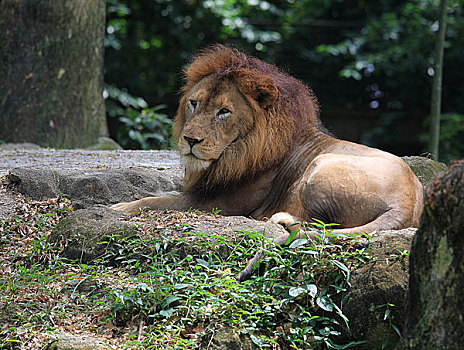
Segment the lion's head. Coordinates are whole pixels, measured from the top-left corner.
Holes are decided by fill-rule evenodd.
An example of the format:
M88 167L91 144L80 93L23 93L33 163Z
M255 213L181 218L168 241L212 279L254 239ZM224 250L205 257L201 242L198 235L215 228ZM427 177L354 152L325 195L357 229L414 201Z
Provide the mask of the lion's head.
M248 57L240 51L220 45L216 45L205 50L196 57L185 72L185 84L177 115L174 124L173 133L186 168L185 183L186 190L190 189L200 182L205 186L225 185L229 183L240 182L245 177L251 177L277 164L300 143L308 128L320 126L317 101L311 90L299 81L271 65L252 57Z

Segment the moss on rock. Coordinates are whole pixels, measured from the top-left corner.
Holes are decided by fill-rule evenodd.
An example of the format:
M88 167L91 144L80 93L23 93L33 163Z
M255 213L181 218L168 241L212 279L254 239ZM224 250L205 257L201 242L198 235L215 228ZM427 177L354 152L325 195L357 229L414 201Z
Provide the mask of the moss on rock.
M115 241L111 241L108 237L117 237L118 240L137 234L137 230L133 225L119 221L120 213L104 207L96 207L91 209L79 210L59 222L55 229L49 237L49 242L54 243L63 242L65 246L62 255L67 258L80 261L86 263L105 254L111 248Z
M407 156L402 158L408 165L418 178L423 185L427 186L432 179L439 174L446 171L447 167L445 163L437 162L428 158L417 156Z

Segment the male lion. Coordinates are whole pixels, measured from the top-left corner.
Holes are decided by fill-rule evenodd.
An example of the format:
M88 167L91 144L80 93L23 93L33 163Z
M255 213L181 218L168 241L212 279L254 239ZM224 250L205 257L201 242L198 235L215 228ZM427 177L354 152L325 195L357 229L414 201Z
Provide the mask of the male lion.
M185 85L173 129L173 133L185 166L184 189L182 195L166 197L150 197L127 203L116 204L111 208L132 213L143 208L186 210L192 207L208 211L218 207L224 215L244 215L259 219L270 217L274 221L287 226L299 221L319 220L340 225L336 231L343 233L370 232L377 230L399 229L418 225L423 203L423 187L407 165L399 158L386 152L334 138L323 128L318 115L318 103L311 90L302 83L273 66L234 49L216 45L199 54L185 72ZM275 239L276 244L285 244L288 234Z

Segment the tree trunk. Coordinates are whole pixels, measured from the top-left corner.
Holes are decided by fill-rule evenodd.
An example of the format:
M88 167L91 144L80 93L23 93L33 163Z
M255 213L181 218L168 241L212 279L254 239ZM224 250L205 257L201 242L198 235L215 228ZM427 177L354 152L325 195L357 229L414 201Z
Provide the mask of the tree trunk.
M95 143L98 137L107 135L104 102L102 97L103 79L103 40L105 28L105 0L0 0L0 140L7 142L32 142L40 145L61 148L85 147Z
M443 175L432 182L427 189L426 200L420 227L415 236L412 244L410 256L410 273L407 323L404 337L400 349L462 349L462 344L464 337L464 199L464 159L454 165Z
M429 140L429 149L433 156L433 159L437 161L439 157L439 146L440 124L442 89L443 62L447 15L447 4L448 0L441 0L441 5L439 23L439 28L436 40L436 45L434 55L434 74L432 87L431 106L431 118Z

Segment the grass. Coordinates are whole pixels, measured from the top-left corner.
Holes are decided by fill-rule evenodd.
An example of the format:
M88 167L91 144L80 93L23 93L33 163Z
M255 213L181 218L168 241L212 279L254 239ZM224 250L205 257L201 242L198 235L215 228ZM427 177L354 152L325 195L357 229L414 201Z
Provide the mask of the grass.
M356 347L357 343L339 344L339 334L349 327L349 321L343 314L343 304L348 296L351 271L368 260L364 251L352 247L341 237L331 234L330 225L315 222L320 238L295 240L288 249L273 246L261 233L245 232L233 237L191 232L188 221L214 218L218 214L163 212L145 212L125 218L137 225L140 234L121 240L118 236L106 237L116 243L99 259L86 264L67 260L60 255L64 248L63 244L49 245L47 237L61 218L73 211L67 198L60 197L49 201L18 203L17 216L0 222L0 325L0 349L42 349L57 334L69 333L89 335L105 343L107 349L194 349L211 347L221 334L229 333L253 343L259 349L341 349ZM249 281L238 283L237 276L257 249L265 246L266 254L260 263L259 273Z

